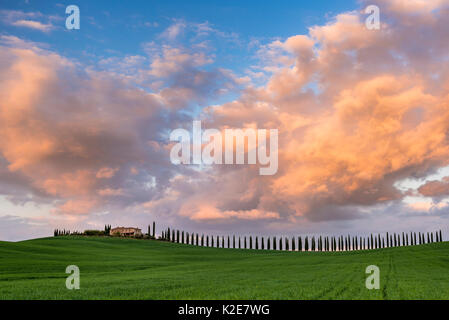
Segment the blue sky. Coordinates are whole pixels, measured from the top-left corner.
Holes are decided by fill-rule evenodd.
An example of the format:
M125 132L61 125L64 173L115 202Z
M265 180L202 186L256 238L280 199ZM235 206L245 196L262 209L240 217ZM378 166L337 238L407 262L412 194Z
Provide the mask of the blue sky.
M2 1L1 10L18 10L26 12L41 12L44 16L40 19L55 26L51 32L45 33L28 28L13 26L3 23L2 34L11 34L33 41L46 43L52 49L68 57L90 62L112 56L144 54L143 44L151 41L160 42L160 35L170 26L177 22L189 24L208 24L223 36L215 40L213 44L217 57L215 64L238 71L253 62L253 50L258 46L250 46L251 40L266 43L278 38L283 39L293 34L306 34L309 27L326 23L328 19L339 13L356 9L357 5L356 1L327 1L321 0L311 1L104 1L54 2L50 1ZM73 3L80 8L81 18L81 29L69 31L65 29L65 7ZM189 45L189 35L188 31L176 41Z

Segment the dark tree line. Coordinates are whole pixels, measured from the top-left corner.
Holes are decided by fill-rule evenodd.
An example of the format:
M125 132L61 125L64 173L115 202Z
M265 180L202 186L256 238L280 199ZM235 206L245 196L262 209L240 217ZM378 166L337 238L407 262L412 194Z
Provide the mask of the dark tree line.
M348 235L344 236L307 236L303 237L299 236L296 238L278 237L238 236L234 235L220 236L200 235L197 233L190 233L178 230L172 230L168 227L162 234L161 239L166 241L197 246L221 248L260 250L299 251L323 251L332 252L341 251L372 250L385 248L418 245L438 242L442 242L442 231L422 233L420 232L401 233L371 234L365 237Z

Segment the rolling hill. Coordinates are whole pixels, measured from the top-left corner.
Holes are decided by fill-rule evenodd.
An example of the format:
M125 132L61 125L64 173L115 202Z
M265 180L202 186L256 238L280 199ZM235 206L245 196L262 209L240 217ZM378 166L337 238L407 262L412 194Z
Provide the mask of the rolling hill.
M70 236L66 237L46 238L19 242L0 242L0 299L449 299L449 242L407 247L392 248L364 251L338 252L295 252L206 248L158 241L110 238ZM68 265L76 265L80 268L81 290L68 290L65 286L67 275L64 271ZM380 267L380 290L367 290L365 286L366 277L365 270L370 264Z

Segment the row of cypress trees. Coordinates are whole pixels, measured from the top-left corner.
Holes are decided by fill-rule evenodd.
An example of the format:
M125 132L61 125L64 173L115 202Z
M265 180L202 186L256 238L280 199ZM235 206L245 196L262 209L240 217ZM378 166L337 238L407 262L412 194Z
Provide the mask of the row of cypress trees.
M151 230L151 226L149 224L148 227L148 236L151 236L154 240L155 238L155 230L156 228L155 221L153 221L152 228ZM152 231L152 234L151 232Z
M223 248L266 250L307 251L340 251L369 250L393 247L418 245L437 242L442 242L442 231L422 233L421 232L397 233L389 234L388 232L384 235L379 234L366 237L356 236L318 236L294 237L290 238L284 237L260 237L246 236L242 237L230 236L213 236L195 233L190 233L183 231L168 228L163 231L161 236L162 240L178 243L199 246Z

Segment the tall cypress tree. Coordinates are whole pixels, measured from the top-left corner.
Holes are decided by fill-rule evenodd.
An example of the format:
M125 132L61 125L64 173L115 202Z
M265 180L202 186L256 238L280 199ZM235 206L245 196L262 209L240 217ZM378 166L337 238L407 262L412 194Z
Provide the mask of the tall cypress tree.
M183 230L182 233L182 244L186 243L184 242L185 240L184 235L185 237L184 232Z
M258 250L259 248L258 242L258 238L256 235L255 240L255 249Z
M302 251L302 239L299 235L298 240L298 251Z
M155 223L153 220L153 222L152 237L155 238Z
M244 238L244 249L247 249L247 245L246 236Z
M267 250L271 250L270 237L268 237L267 240Z
M292 251L296 251L295 244L295 239L296 238L292 237L291 242Z
M304 247L305 251L309 251L309 245L308 236L306 236L304 242L305 240Z
M241 249L241 239L239 235L238 242L238 248Z
M285 245L286 251L289 251L289 244L288 239L289 238L285 237Z
M442 239L442 233L441 228L439 232L439 236L440 242L444 241Z
M230 238L228 234L227 241L227 248L228 248L232 247L230 245Z
M273 237L273 250L277 250L277 244L276 237Z
M279 250L282 251L283 250L282 247L282 237L280 237L279 242Z
M251 235L249 239L250 241L250 248L252 251L253 248L252 237Z
M264 245L264 238L262 235L261 240L261 249L264 250L265 250Z
M233 249L237 248L236 247L235 235L233 235Z

